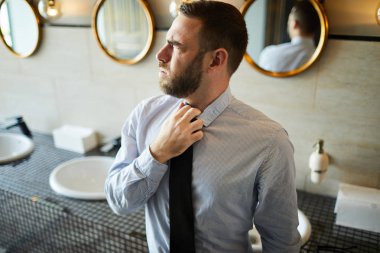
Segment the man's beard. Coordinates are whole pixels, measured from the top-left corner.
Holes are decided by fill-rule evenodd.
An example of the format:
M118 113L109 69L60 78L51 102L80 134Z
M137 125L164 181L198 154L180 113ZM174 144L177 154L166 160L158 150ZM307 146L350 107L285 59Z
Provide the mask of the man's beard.
M199 88L202 77L202 62L204 53L199 52L195 58L186 68L183 72L179 75L174 76L173 79L167 78L169 79L160 79L160 87L164 93L178 98L183 98L187 97L193 93ZM165 64L160 63L160 67L165 67Z

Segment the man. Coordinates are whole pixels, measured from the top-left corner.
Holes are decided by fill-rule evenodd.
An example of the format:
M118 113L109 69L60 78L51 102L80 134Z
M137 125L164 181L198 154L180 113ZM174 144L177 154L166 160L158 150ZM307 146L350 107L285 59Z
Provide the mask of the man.
M247 45L247 33L244 19L236 8L226 3L210 1L198 1L181 5L179 15L174 21L167 34L167 42L156 56L159 63L160 86L167 95L152 98L144 101L136 107L124 125L122 131L122 146L117 155L106 182L107 200L113 211L119 214L128 214L145 205L147 239L150 252L181 252L172 248L170 215L173 210L169 210L170 173L175 171L168 167L169 161L181 155L192 145L193 149L191 194L193 203L195 252L252 252L248 234L254 222L262 237L264 252L299 252L297 204L294 180L295 172L293 157L293 149L284 130L280 125L233 97L228 86L230 78L240 64Z
M278 45L272 45L267 47L261 52L259 60L259 66L268 71L281 72L285 72L297 69L306 63L311 58L315 51L314 38L316 32L319 27L319 19L315 10L309 1L304 0L296 3L292 9L289 15L287 24L289 37L291 38L291 42L285 43Z

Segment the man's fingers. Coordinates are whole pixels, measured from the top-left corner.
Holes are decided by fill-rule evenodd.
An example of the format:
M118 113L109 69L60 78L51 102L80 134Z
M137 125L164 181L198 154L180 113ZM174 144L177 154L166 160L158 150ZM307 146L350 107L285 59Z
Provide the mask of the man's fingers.
M201 111L199 109L190 107L185 113L182 117L183 120L187 122L192 122L195 118L201 114Z
M178 110L185 106L186 104L187 103L181 102L179 106Z
M192 122L191 123L191 128L192 132L194 132L202 129L203 128L203 124L204 124L203 120L199 119L197 119Z
M181 102L178 109L174 114L178 119L182 118L189 109L191 109L191 107L182 102L182 104Z
M199 131L197 131L192 134L192 138L193 142L194 143L202 139L204 134L203 131L197 130Z

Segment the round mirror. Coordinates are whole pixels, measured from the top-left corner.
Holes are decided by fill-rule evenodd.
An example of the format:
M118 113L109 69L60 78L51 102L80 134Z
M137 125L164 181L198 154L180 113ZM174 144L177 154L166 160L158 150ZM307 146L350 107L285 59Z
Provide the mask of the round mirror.
M33 54L37 49L39 45L41 36L40 22L37 14L30 4L25 0L2 0L0 3L0 36L6 47L14 54L19 57L27 57Z
M328 27L327 18L321 4L316 0L248 0L243 6L241 10L247 25L249 40L245 58L251 65L264 74L276 77L286 77L295 75L305 70L313 64L319 56L326 43L328 31Z
M100 46L105 53L114 60L121 63L130 64L134 64L141 60L148 52L152 44L154 29L154 23L152 15L148 5L145 0L101 0L97 2L94 12L92 23L96 38Z

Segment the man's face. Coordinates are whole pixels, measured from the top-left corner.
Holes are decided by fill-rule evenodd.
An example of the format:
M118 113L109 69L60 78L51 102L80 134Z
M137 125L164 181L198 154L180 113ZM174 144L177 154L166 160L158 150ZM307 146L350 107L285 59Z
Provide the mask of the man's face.
M179 15L174 21L167 34L167 42L161 50L157 53L156 57L159 61L160 73L159 71L160 85L161 89L167 94L180 98L184 98L195 92L201 84L202 78L204 53L199 48L199 31L201 27L201 21L187 17L183 15Z

